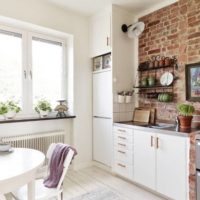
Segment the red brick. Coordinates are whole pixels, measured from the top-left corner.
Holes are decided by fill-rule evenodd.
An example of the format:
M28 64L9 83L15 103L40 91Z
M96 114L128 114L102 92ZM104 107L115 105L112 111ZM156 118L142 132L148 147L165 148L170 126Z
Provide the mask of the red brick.
M189 35L188 38L189 39L193 39L199 37L200 37L200 32L196 32L194 33Z
M155 49L148 51L148 54L159 54L161 50L159 49Z

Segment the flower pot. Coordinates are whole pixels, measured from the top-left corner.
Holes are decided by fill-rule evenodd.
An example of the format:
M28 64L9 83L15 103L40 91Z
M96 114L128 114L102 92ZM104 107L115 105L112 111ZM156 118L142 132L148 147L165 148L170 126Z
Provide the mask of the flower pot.
M47 117L49 113L49 111L46 111L40 110L40 117L43 118Z
M12 110L10 110L5 114L4 115L5 119L12 119L16 116L16 112Z
M132 96L126 95L125 98L125 103L130 103L132 99Z
M192 120L193 116L183 116L179 115L178 117L180 124L180 128L185 129L190 129L191 128Z
M123 95L118 95L118 103L124 103L125 99L125 96Z

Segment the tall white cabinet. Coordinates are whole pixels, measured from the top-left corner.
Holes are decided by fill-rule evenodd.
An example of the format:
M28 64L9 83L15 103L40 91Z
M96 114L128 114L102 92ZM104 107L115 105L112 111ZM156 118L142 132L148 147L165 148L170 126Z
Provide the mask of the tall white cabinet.
M90 18L89 30L90 36L90 49L89 49L91 60L95 57L110 53L112 58L112 69L108 70L108 69L96 72L93 72L93 160L101 163L111 168L112 162L112 143L113 145L112 136L113 114L113 100L116 93L121 90L128 90L132 89L133 77L133 72L132 57L133 53L132 49L133 41L128 38L126 34L121 31L121 25L124 23L131 23L133 18L132 15L118 7L113 5L108 7L96 14Z

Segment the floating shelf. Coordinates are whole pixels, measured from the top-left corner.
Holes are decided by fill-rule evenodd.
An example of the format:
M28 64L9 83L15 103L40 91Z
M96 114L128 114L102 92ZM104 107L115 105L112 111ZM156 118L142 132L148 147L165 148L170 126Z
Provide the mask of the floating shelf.
M160 85L157 85L153 86L137 86L133 88L144 89L151 89L164 88L172 88L173 86L174 85L164 86Z
M174 65L168 65L170 66L165 66L155 67L143 69L138 69L138 71L148 71L161 69L168 68L174 68Z

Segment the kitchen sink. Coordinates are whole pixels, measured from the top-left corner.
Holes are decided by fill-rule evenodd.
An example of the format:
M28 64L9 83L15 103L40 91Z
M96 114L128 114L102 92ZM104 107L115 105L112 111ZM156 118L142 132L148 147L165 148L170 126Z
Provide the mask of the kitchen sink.
M174 124L170 124L158 123L160 124L150 125L149 128L163 129L166 128L170 128L176 126Z

